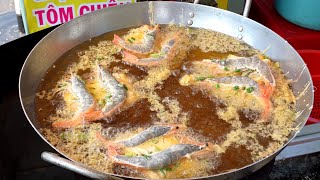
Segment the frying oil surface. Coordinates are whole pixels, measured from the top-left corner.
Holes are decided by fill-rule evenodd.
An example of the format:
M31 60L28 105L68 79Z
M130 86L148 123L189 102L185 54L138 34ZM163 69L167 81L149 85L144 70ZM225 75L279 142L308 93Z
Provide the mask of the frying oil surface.
M293 128L295 116L295 99L289 86L277 63L261 58L269 67L274 77L276 84L269 99L270 103L263 98L254 95L255 91L252 87L243 87L237 84L230 87L221 83L210 84L213 80L223 82L219 78L227 76L241 76L250 78L263 83L257 71L239 70L230 71L226 66L221 72L211 68L212 64L202 66L203 59L215 59L212 63L231 57L230 54L247 58L260 53L247 45L233 38L220 33L201 29L190 29L172 26L162 26L156 36L152 35L154 29L145 27L131 30L127 29L107 33L84 43L71 50L58 59L43 78L35 100L37 117L43 133L50 142L70 158L101 171L110 173L147 178L182 178L206 176L221 173L233 169L240 168L271 154L284 144ZM116 162L108 144L115 144L140 133L152 125L171 125L176 124L184 127L159 137L152 138L135 147L119 147L116 152L127 157L133 157L142 156L150 159L158 153L178 144L193 144L199 146L207 146L204 150L184 156L172 164L158 169L144 169L128 166L124 163ZM74 75L79 76L89 93L93 96L96 103L96 109L106 106L112 97L101 85L97 72L97 63L110 73L121 86L126 88L126 99L114 112L91 122L81 119L80 125L68 128L54 128L52 124L56 122L65 122L73 120L80 106L79 98L74 95L70 78ZM121 46L128 45L144 43L144 36L140 34L141 29L148 33L148 43L154 42L153 52L143 54L133 51L149 50L143 46L130 47L135 49L126 54ZM120 46L111 42L114 34L122 36L117 42ZM102 135L107 141L102 141L97 138L97 133ZM260 117L268 112L267 120L261 121ZM165 59L166 63L162 63L161 58ZM88 117L84 115L78 117Z

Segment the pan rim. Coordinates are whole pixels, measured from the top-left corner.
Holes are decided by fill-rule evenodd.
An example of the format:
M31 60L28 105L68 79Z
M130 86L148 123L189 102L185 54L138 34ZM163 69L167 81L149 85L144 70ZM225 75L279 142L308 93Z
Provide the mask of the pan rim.
M39 41L32 49L28 55L21 69L19 77L19 99L24 113L29 122L33 128L43 140L53 148L53 149L66 158L72 161L83 165L89 168L91 168L84 164L77 161L75 161L67 156L50 143L39 131L35 126L29 117L24 106L23 101L21 89L21 81L25 67L27 63L30 59L32 52L46 39L57 31L58 31L71 22L75 21L82 17L86 16L93 16L101 12L107 10L105 9L101 9L94 12L86 14L80 17L78 17L66 23L59 26L50 32ZM107 9L111 8L120 10L124 6L139 6L139 4L153 3L158 4L164 4L179 3L188 4L188 6L203 7L201 8L215 9L215 11L219 11L224 13L229 16L241 16L241 18L254 24L254 26L259 26L264 28L271 32L272 35L275 36L284 43L286 43L291 51L298 57L299 61L304 61L301 57L293 47L288 43L283 38L267 27L251 19L226 10L220 9L213 7L197 4L190 4L192 3L165 1L167 2L160 1L158 2L141 2L111 7ZM199 179L212 178L216 178L239 171L249 168L266 160L269 158L273 158L283 150L296 136L301 130L307 121L306 117L305 120L297 126L297 130L291 132L290 137L286 143L284 143L282 147L271 154L261 159L250 164L237 169L232 169L232 170L217 174L206 176L187 178L190 179ZM109 173L98 171L109 176L114 176L122 178L139 179L144 179L140 178ZM313 84L309 70L306 68L308 74L310 78L311 86L313 88ZM314 94L312 94L310 105L314 103ZM312 109L307 113L309 117ZM261 168L261 167L251 172L252 173L256 171Z

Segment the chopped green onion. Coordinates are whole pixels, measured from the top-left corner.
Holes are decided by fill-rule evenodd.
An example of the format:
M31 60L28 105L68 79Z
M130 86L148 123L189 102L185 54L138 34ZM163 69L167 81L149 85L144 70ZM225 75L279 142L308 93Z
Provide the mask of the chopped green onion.
M106 104L108 102L112 102L111 99L112 95L107 95L105 98L105 103L103 104Z
M246 74L244 75L247 77L252 73L255 71L253 70L248 70Z
M104 59L102 58L104 57L98 56L97 55L96 60L100 61Z
M166 173L164 169L160 169L160 171L164 176L165 177L166 177Z
M211 62L216 63L216 60L211 60Z
M168 167L164 167L166 168L161 168L160 171L166 178L167 171L172 171L172 168Z
M124 84L118 84L118 86L123 88L127 90L128 90L127 86Z
M150 54L151 57L155 58L159 58L160 56L160 54L158 53L153 53L155 54Z
M122 84L124 89L127 90L128 90L127 86L124 84Z
M57 86L60 88L67 86L67 83L62 83Z
M225 71L229 71L229 68L225 67L224 69Z
M149 33L146 33L146 37L147 36L153 37L153 35Z
M152 139L151 142L155 144L156 144L160 141L157 139Z
M247 93L252 93L250 92L254 91L254 87L248 87L250 88L246 88Z
M239 85L238 87L237 85L233 87L233 90L237 90L235 91L239 90Z
M150 57L157 58L158 58L165 55L165 53L161 52L157 53L150 54Z
M242 86L242 90L245 90L246 89L245 85L243 88Z
M100 106L104 106L106 103L106 99L100 99L98 102L98 103Z
M128 157L133 157L134 155L134 153L130 153L129 152L125 153L125 156Z
M85 84L85 81L78 75L76 75L77 78L84 84Z
M134 41L137 40L133 37L130 38Z
M220 84L216 84L216 88L219 89L220 88Z
M144 154L141 155L147 160L151 159L151 156Z
M197 82L198 81L202 81L206 79L206 77L196 77Z
M126 39L131 43L133 43L133 40L130 39Z
M155 146L155 150L158 151L159 151L161 150L162 149L157 146Z
M66 140L67 135L66 132L63 132L60 134L60 138L64 140Z
M240 69L236 69L235 72L241 72L241 70Z
M88 139L88 137L86 133L81 133L79 134L78 135L78 142L86 142Z

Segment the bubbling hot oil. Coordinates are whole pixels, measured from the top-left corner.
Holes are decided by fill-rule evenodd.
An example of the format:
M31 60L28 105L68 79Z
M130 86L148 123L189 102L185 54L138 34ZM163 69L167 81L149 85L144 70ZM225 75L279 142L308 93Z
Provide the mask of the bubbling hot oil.
M139 67L125 63L121 60L122 56L119 50L108 50L114 48L110 42L115 34L122 35L127 33L129 28L107 33L77 46L60 57L48 71L39 86L38 95L35 100L35 108L37 117L43 133L50 142L72 159L83 163L98 170L105 172L131 176L153 178L179 178L198 177L221 173L248 165L276 150L282 146L290 132L291 124L294 120L294 116L291 117L291 111L285 111L288 99L282 101L280 97L284 94L290 94L291 90L287 86L286 81L277 67L271 67L279 84L283 84L283 88L279 88L275 96L279 97L276 102L273 115L275 119L268 123L262 124L257 123L241 111L235 113L239 113L239 118L228 121L223 120L219 115L218 110L226 109L226 103L213 97L209 97L209 93L192 87L179 85L179 79L186 73L181 69L184 62L215 58L221 59L225 58L230 54L245 56L249 56L257 52L251 47L235 39L220 33L198 29L190 29L192 40L186 57L181 64L176 64L170 70L169 74L165 74L162 69L153 68L152 72L147 68ZM192 159L184 158L175 164L177 166L170 166L170 170L149 171L142 173L138 170L114 163L107 156L106 150L94 137L94 132L102 132L108 140L114 140L132 136L156 123L184 123L189 127L186 135L190 136L198 142L209 142L220 145L225 150L222 154L213 152L206 156L206 162L199 160L192 162ZM64 110L63 94L68 88L59 82L64 79L67 81L69 72L76 72L80 75L87 76L93 75L93 65L97 59L102 64L111 72L124 73L134 82L138 82L136 88L142 88L145 96L140 99L132 106L126 108L105 119L89 124L80 126L73 129L61 130L54 129L51 125L53 121L72 117L72 112ZM187 30L184 28L168 26L162 26L163 33L175 30ZM162 73L164 77L151 77L158 74ZM148 90L140 86L149 86ZM159 81L151 85L155 79ZM210 46L205 46L207 41ZM204 163L208 166L200 166ZM223 48L218 51L218 47ZM101 56L105 59L100 60Z

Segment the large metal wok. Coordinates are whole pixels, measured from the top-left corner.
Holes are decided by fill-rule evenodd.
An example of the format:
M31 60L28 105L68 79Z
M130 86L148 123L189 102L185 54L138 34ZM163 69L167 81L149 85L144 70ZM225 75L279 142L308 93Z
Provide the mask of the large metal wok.
M266 55L279 62L284 72L290 80L292 78L292 87L297 98L297 109L299 112L296 119L296 123L297 129L290 135L288 143L292 140L304 125L311 111L313 102L313 87L311 77L306 65L296 51L283 39L271 30L256 22L242 16L230 12L215 8L201 5L187 3L165 2L145 2L141 3L128 4L97 11L75 19L57 28L40 41L32 51L27 58L21 72L19 86L21 103L25 113L30 123L37 133L51 146L58 152L63 155L63 154L46 140L39 130L39 125L35 118L34 99L37 88L43 76L49 67L63 54L80 43L107 32L116 30L150 23L150 20L157 24L167 24L171 23L188 26L215 30L241 39L255 48L261 50L268 48ZM52 153L44 152L41 157L47 161L92 178L111 179L119 179L119 175L102 173ZM282 149L259 161L245 167L216 175L202 178L235 179L245 176L261 168L274 158L281 150Z

